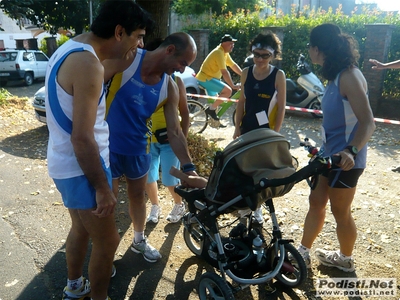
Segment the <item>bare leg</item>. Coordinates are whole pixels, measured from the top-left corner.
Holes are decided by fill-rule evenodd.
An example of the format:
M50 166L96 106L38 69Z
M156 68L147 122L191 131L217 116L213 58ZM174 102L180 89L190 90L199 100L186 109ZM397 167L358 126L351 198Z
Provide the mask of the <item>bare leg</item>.
M174 190L175 186L169 186L167 187L170 193L174 200L174 203L177 204L181 204L182 202L182 198L177 194L176 194Z
M215 102L210 105L210 109L215 110L216 110L218 106L224 102L223 100L215 100ZM222 97L221 94L220 96Z
M118 197L119 187L119 180L118 178L116 179L112 179L112 189L114 194L116 198Z
M329 193L331 205L331 210L336 221L337 225L336 230L341 252L342 253L347 256L351 256L353 250L357 235L357 231L355 223L353 218L351 214L351 205L355 194L356 188L330 188Z
M68 209L71 217L72 223L70 231L66 240L66 257L68 272L68 279L76 279L83 275L83 266L88 247L89 238L89 234L82 223L79 216L78 210L74 209Z
M319 176L319 181L317 186L315 190L311 191L309 198L309 203L310 207L305 219L303 236L301 242L302 245L310 249L312 245L317 236L322 229L324 223L325 217L326 206L328 199L328 182L326 177Z
M222 97L229 98L232 94L232 89L227 85L225 85L225 86L221 92L218 94Z
M145 184L147 185L145 189L146 193L147 194L152 205L159 205L158 188L157 181L153 181L155 182Z
M219 94L220 97L229 98L231 97L232 93L232 89L227 85L225 85L225 86ZM210 104L210 108L214 110L225 101L221 100L216 100L211 106Z
M143 232L145 227L146 217L146 207L145 194L145 190L147 179L147 174L141 178L133 180L131 179L127 179L128 188L129 208L129 212L132 220L133 226L134 231L139 232Z
M85 254L87 249L89 235L92 240L92 252L90 256L89 269L89 277L91 284L91 295L92 299L106 299L115 252L118 246L120 238L115 225L114 214L104 218L99 218L93 215L90 210L77 210L69 209L73 224L67 240L67 254L68 276L72 280L80 277L82 273L82 268ZM76 276L79 271L80 275Z

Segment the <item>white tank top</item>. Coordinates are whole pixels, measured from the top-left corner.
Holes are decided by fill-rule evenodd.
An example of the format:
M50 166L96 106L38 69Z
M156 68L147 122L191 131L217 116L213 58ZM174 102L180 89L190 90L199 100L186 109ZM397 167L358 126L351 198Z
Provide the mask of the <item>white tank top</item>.
M95 51L90 45L77 42L70 40L64 44L52 55L47 67L46 78L46 110L47 124L49 131L49 138L47 154L49 176L55 179L64 179L83 175L84 174L77 161L71 141L72 116L73 104L73 96L66 93L58 83L56 76L58 69L57 62L68 56L70 51L90 51L97 58ZM104 87L99 92L99 102L96 120L94 127L94 137L98 145L100 154L104 162L106 167L109 167L109 154L108 143L109 133L108 126L104 119L105 115L105 104ZM58 112L53 107L58 105L62 109ZM52 89L49 83L55 88ZM65 126L62 124L70 124ZM50 105L50 100L53 105Z

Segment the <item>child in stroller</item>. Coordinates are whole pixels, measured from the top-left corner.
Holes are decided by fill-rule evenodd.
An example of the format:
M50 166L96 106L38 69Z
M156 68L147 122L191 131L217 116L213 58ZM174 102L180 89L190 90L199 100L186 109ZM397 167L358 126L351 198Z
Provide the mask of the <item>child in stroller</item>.
M283 239L276 216L272 198L282 196L290 191L294 184L302 180L321 173L331 167L331 159L316 156L310 161L309 165L296 172L297 164L289 152L290 145L282 135L270 129L257 129L241 136L232 142L221 152L217 152L209 179L204 188L188 189L181 186L176 187L175 191L187 201L189 211L183 218L185 243L192 252L219 270L221 276L207 271L201 276L198 290L200 299L234 299L234 293L250 285L266 283L274 278L290 287L296 287L302 284L308 275L304 260L292 244L293 240ZM222 232L218 222L218 216L246 208L255 209L263 203L268 207L272 223L271 239L267 241L264 235L264 228L253 227L251 222L246 223L250 225L239 224L226 235ZM232 280L232 284L228 283L227 276Z

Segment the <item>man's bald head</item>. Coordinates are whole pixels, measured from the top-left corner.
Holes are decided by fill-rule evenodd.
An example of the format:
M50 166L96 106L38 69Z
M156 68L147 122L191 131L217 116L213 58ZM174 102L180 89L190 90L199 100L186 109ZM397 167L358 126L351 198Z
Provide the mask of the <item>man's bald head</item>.
M189 52L193 53L195 57L197 54L197 47L195 42L193 38L188 34L184 32L177 32L167 36L161 44L160 47L167 47L171 45L174 45L175 49L175 55L178 56L185 54L189 54L187 53Z

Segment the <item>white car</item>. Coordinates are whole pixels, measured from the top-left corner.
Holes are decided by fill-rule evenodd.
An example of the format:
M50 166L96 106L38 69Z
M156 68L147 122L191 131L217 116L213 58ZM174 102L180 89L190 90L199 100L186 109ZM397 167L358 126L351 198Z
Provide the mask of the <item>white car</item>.
M19 50L6 50L0 51L0 86L5 86L9 80L10 81L24 80L26 85L28 86L32 85L33 81L36 79L45 77L47 66L49 59L42 51L36 50Z
M185 85L186 91L188 93L196 94L200 94L200 90L197 83L197 79L195 77L195 73L193 69L189 67L186 67L184 73L175 72L175 75L180 77ZM45 87L43 86L35 93L33 102L32 104L35 110L35 114L37 119L41 122L46 123L45 99Z

